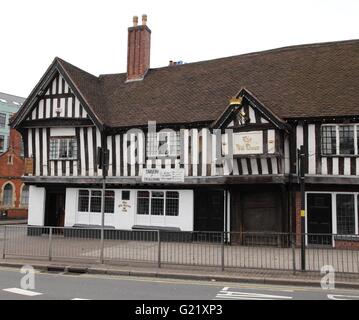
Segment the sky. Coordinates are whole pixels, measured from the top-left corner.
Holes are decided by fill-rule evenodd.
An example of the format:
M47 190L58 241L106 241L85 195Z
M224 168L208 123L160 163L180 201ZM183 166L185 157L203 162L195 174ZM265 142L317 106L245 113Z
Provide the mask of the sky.
M127 54L127 28L132 26L132 17L138 14L140 22L142 13L148 15L148 26L152 30L151 47L151 68L167 66L170 60L177 61L181 60L187 63L235 55L292 45L310 43L355 39L359 39L359 0L353 0L191 0L139 0L133 1L103 0L0 0L0 92L27 97L53 60L57 56L95 75L126 72Z

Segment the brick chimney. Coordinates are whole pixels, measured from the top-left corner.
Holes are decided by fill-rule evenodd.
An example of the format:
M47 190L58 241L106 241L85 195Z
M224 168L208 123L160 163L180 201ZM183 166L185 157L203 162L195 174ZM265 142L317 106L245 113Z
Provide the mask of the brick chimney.
M127 67L127 81L135 81L142 80L145 76L150 66L150 51L151 31L147 25L147 15L142 15L142 25L138 25L138 17L136 16L133 17L133 27L128 28L128 44Z

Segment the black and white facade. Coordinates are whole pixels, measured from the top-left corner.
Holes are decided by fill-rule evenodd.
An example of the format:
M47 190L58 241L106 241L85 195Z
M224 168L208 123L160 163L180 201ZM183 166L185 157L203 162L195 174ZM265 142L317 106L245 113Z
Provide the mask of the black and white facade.
M118 229L132 229L137 227L174 228L185 231L259 231L284 232L299 230L299 184L297 160L297 149L303 145L305 150L306 208L306 232L358 234L359 162L359 107L350 114L325 114L316 116L274 112L260 92L260 98L255 95L256 87L239 83L231 95L234 99L224 98L214 119L211 114L203 115L203 121L173 123L156 121L156 115L164 111L160 108L145 122L117 126L107 122L99 111L102 107L98 96L91 98L91 91L97 82L91 76L60 59L56 58L12 122L12 126L21 132L25 146L25 157L33 160L33 170L23 178L30 185L29 226L59 226L59 211L65 211L64 226L101 226L101 188L103 172L99 165L98 148L103 147L109 151L108 173L106 179L105 210L105 226ZM128 95L138 95L136 88L151 80L152 75L150 71L142 80L122 82L130 88ZM191 69L190 65L170 67L161 71L174 73L185 68ZM118 105L112 106L119 114L125 101L118 101ZM98 86L103 89L101 99L107 98L99 77ZM107 108L111 108L112 97L110 92ZM199 96L208 93L198 92Z

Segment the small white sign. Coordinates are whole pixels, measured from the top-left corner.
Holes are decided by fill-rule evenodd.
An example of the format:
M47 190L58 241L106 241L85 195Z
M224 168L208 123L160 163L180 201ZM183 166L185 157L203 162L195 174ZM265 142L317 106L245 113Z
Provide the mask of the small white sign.
M142 182L160 183L165 182L184 182L184 169L145 169L143 172L142 178Z
M263 152L263 132L261 131L254 131L250 132L242 132L234 133L233 136L233 153L236 154L262 154Z

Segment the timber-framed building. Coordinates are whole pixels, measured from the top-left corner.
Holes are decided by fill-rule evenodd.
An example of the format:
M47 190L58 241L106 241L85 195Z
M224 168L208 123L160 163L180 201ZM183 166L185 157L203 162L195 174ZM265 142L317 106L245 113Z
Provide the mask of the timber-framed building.
M310 233L332 233L358 235L359 159L359 41L355 40L295 46L195 63L176 64L154 69L150 68L150 31L143 16L143 24L128 28L128 60L127 73L94 76L59 58L54 60L12 121L12 126L22 134L25 145L25 156L33 166L23 179L30 187L29 226L99 226L101 222L101 196L102 170L99 166L98 146L109 150L109 161L105 200L105 227L120 229L147 228L173 228L184 231L283 232L300 231L300 201L297 151L302 145L306 156L304 161L306 196L306 231ZM63 223L58 218L60 210L65 212Z

